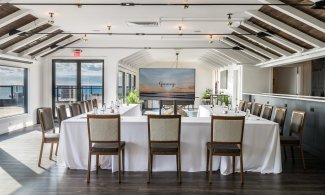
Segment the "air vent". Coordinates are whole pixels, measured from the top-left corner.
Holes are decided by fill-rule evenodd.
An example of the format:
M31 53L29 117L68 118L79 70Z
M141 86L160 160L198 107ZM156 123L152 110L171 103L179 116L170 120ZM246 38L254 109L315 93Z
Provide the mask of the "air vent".
M127 25L130 27L158 27L159 23L156 21L129 21L131 22L127 22Z

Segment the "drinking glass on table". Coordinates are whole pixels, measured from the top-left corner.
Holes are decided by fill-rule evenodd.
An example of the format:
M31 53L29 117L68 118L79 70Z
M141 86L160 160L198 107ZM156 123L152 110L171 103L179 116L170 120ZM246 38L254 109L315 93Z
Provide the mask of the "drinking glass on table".
M246 116L249 117L250 117L250 109L247 109L246 112Z
M98 109L99 108L95 107L93 108L93 112L95 115L98 114Z

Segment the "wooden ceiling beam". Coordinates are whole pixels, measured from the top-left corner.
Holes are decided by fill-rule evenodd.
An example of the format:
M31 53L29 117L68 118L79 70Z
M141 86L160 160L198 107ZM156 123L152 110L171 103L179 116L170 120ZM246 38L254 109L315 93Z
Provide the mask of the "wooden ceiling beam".
M306 24L324 33L325 33L325 23L303 12L291 6L272 5L268 5L271 7L289 16ZM276 0L259 0L260 2L268 4L284 4L283 2Z
M245 13L261 21L290 35L317 48L321 48L325 46L325 43L319 40L300 31L288 25L269 16L259 11L253 10L255 11L245 11Z
M0 20L0 28L1 28L21 18L31 13L31 10L23 9L21 10L19 10L1 19Z
M247 41L234 35L230 35L232 36L226 36L228 37L236 42L237 42L263 55L272 59L275 59L280 58L278 56L274 55L274 54L267 51Z
M277 35L270 34L270 36L267 36L267 38L280 44L284 45L284 46L297 52L301 52L305 50L304 48L281 37ZM247 28L257 33L262 32L267 32L267 30L259 26L252 23L252 22L245 21L240 24Z
M37 40L41 38L47 35L45 34L35 34L14 44L4 49L4 53L6 53L11 52L24 46ZM40 32L41 33L51 33L59 29L59 27L57 26L52 26Z
M32 30L38 27L47 23L47 20L43 19L38 19L36 20L31 22L17 29L18 33L11 35L9 33L4 35L0 37L0 45L17 37L20 36L21 33L18 32L27 32Z
M69 36L70 35L62 34L58 34L60 35L56 35L45 41L41 42L38 44L20 53L21 56L25 56L30 54L34 52L39 50L40 49L50 45L55 42L65 37Z
M277 53L283 56L289 56L292 54L285 50L276 46L260 38L255 36L251 36L243 35L245 37L250 40L259 44ZM229 28L239 34L243 34L248 33L248 32L242 29L234 27Z

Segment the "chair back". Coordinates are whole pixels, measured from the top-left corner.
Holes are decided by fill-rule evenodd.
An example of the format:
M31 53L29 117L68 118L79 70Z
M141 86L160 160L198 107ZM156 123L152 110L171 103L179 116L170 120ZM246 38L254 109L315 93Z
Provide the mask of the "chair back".
M42 130L42 135L44 140L45 133L48 131L51 131L55 132L55 129L53 116L52 109L49 107L45 108L43 108L39 110L39 114L40 122Z
M242 99L239 103L239 107L237 108L241 111L245 111L244 110L245 101L243 100Z
M227 143L240 144L242 143L244 128L245 120L245 116L211 116L211 143Z
M97 99L92 99L92 104L94 109L95 107L98 108Z
M280 130L281 132L280 132L282 135L282 132L284 125L286 116L287 108L284 108L278 107L275 109L275 113L273 121L279 124Z
M181 115L148 115L148 135L149 143L152 142L178 142L178 144L180 140L181 122Z
M260 116L261 114L263 104L258 103L254 103L254 108L252 114L256 116Z
M81 114L86 113L85 102L86 101L81 101L79 102L80 106L80 112Z
M246 112L248 108L251 112L252 110L252 102L245 102L244 111Z
M119 143L120 141L120 115L95 115L89 114L87 116L88 132L90 148L92 143Z
M93 109L93 108L91 100L87 100L86 103L87 112L91 112Z
M56 107L57 112L57 116L59 125L59 128L61 128L61 125L62 121L66 120L68 118L67 115L66 109L65 105L61 105Z
M293 110L292 113L290 125L289 134L291 136L293 134L298 136L302 136L304 125L305 120L306 112L298 110Z
M78 103L73 103L69 105L71 117L73 117L81 114L80 109L80 104Z
M262 118L269 120L271 119L273 108L273 106L269 105L264 105L264 109L262 114Z

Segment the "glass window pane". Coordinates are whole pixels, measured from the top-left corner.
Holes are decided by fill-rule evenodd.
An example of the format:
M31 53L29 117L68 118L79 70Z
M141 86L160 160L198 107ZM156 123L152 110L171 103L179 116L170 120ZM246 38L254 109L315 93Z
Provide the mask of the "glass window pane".
M24 68L8 67L4 66L0 66L0 76L1 74L0 81L0 118L19 114L23 114L27 110L25 107L25 97L25 92L26 88L25 83L25 77L27 77L28 76L24 73L26 72Z
M102 103L103 87L103 63L101 62L82 62L81 65L81 100L86 100L97 99L98 106L101 107Z
M132 83L130 83L131 77L131 75L127 73L125 75L125 95L127 96L131 88L130 84Z
M58 106L64 104L68 108L69 103L77 101L77 63L73 62L55 62L55 79L56 83L55 86L55 106Z
M123 87L124 73L120 71L118 73L118 96L119 98L123 98L124 96L123 91Z

